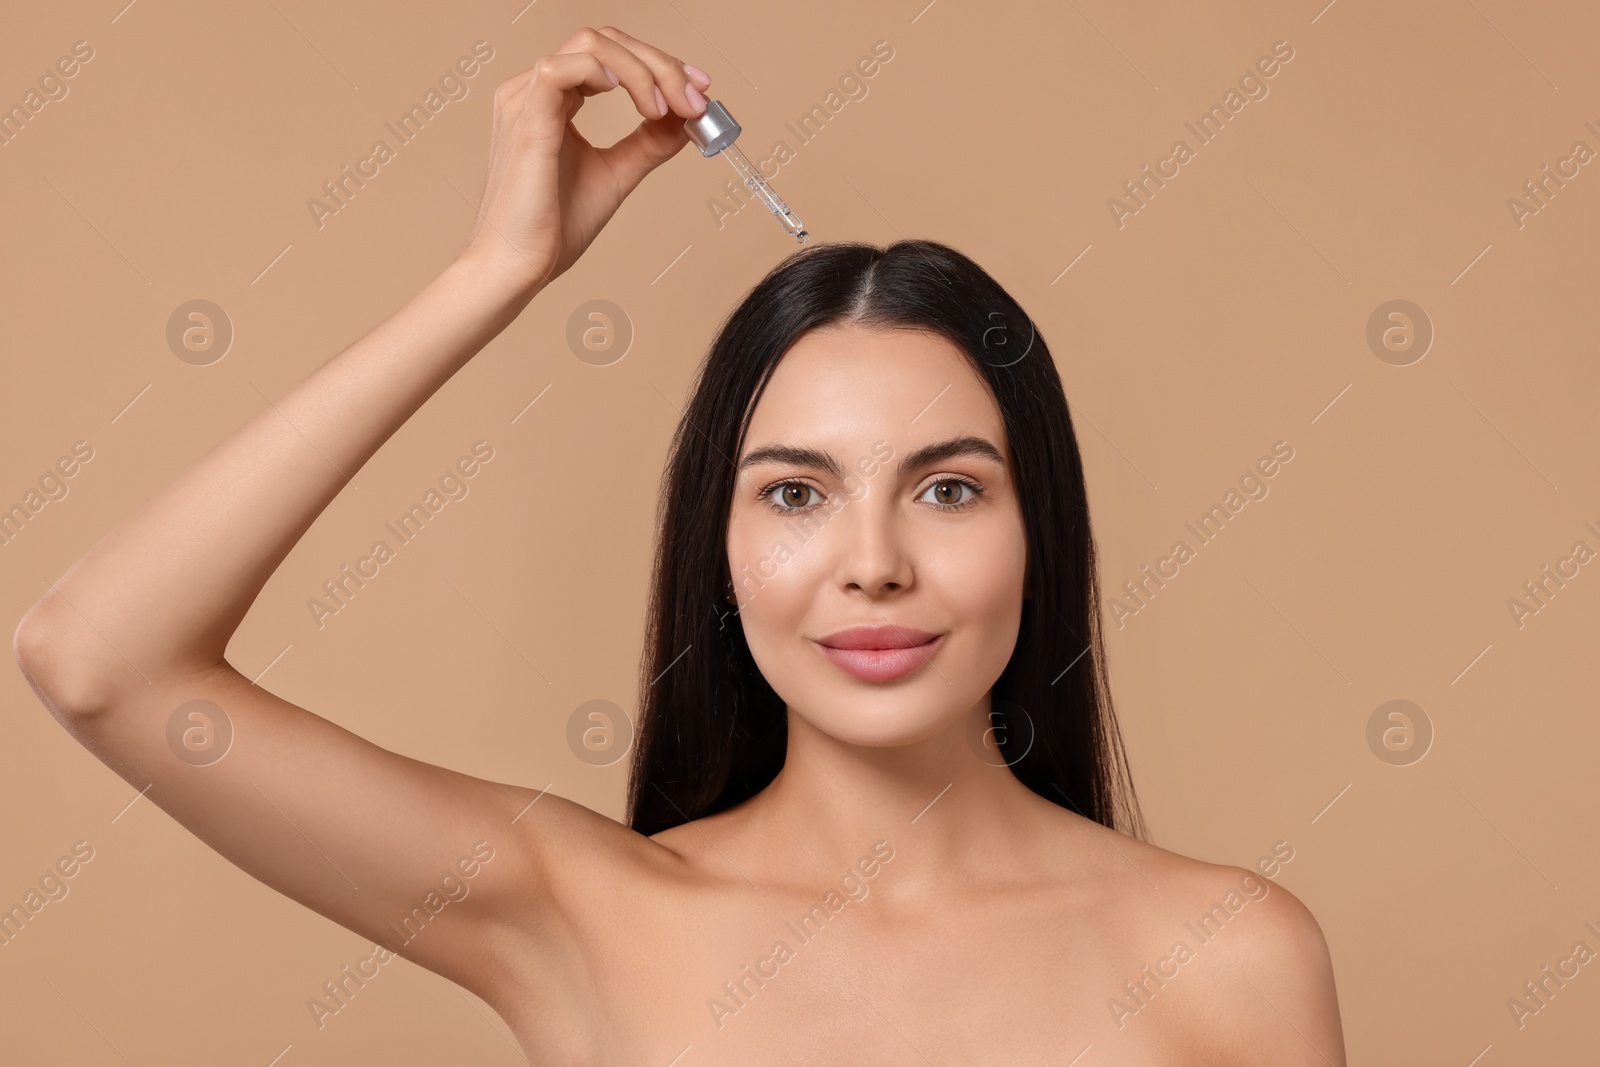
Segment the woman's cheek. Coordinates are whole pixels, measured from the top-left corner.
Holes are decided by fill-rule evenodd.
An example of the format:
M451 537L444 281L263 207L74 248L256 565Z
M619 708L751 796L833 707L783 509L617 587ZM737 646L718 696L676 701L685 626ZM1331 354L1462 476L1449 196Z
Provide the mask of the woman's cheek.
M1025 540L1020 529L1002 528L988 531L989 536L952 542L939 552L935 566L924 569L938 586L939 598L951 615L950 622L966 627L990 653L1008 658L1014 645L1024 595L1023 580L1026 568Z
M757 523L744 516L731 519L726 547L730 574L742 608L745 601L759 595L762 587L774 577L777 568L760 546L761 538Z
M771 625L798 626L805 613L808 594L804 591L811 572L818 566L820 554L800 544L778 523L763 524L760 520L731 523L728 544L729 569L736 588L741 617L748 633L753 627Z

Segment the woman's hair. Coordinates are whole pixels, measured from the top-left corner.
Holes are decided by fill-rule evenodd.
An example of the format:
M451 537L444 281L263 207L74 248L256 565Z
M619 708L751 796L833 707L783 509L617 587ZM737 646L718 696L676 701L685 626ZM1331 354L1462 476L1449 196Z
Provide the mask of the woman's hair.
M628 793L629 826L646 835L734 807L767 787L785 763L787 730L786 704L761 676L735 610L724 597L733 586L725 547L736 472L749 420L769 376L791 345L809 330L836 325L931 331L963 351L991 390L1004 421L1026 535L1028 593L1013 654L992 689L991 716L1000 751L1018 779L1042 797L1123 832L1146 837L1110 697L1103 643L1095 555L1079 451L1058 370L1034 323L1009 294L975 262L947 245L925 240L900 240L884 248L857 242L820 244L796 252L771 270L724 321L703 364L671 445L657 520L659 529L640 678L641 713Z

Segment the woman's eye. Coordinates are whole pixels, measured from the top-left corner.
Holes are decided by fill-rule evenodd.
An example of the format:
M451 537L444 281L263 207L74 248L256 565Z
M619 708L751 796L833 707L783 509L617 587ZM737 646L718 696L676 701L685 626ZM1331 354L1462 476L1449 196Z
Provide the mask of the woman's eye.
M974 484L963 479L947 478L933 483L924 493L922 499L926 499L932 493L933 499L926 501L939 507L953 509L963 507L973 502L982 491ZM963 499L963 490L970 494Z
M761 494L770 500L774 510L781 512L788 512L810 508L810 494L817 490L803 482L781 482Z
M938 479L917 499L942 510L958 510L971 505L985 490L977 484L962 478ZM758 497L767 501L772 510L782 513L805 511L817 506L822 495L815 487L803 482L793 481L775 484L762 491ZM813 501L812 494L817 494L820 499Z

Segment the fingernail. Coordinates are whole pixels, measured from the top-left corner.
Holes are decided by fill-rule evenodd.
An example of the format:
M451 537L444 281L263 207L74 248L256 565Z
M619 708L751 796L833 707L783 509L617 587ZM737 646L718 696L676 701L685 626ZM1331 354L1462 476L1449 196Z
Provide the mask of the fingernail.
M655 102L661 113L661 117L666 117L668 110L666 102L659 86L654 87Z
M686 63L682 65L684 70L689 77L696 80L703 86L708 85L711 80L710 76L705 72L699 68L691 64Z
M619 82L619 77L612 69L607 66L603 66L604 73L613 86L617 85Z
M704 113L706 103L705 99L692 83L685 86L685 92L686 96L696 112L696 113Z

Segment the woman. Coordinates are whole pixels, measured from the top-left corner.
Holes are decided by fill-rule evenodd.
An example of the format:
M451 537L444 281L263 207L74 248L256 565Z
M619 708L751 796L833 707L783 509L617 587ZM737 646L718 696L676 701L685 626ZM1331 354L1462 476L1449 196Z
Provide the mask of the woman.
M1018 305L965 256L931 242L813 247L780 264L728 319L714 345L676 437L665 494L628 827L556 796L470 777L386 751L254 685L224 660L227 642L267 578L347 480L427 398L579 257L630 190L687 143L684 120L702 112L709 77L661 50L608 26L584 31L497 89L487 184L476 226L459 257L404 307L235 433L100 542L24 618L14 639L18 659L44 704L82 744L213 848L276 890L485 998L511 1025L531 1061L594 1064L892 1062L1342 1064L1343 1048L1329 956L1317 923L1294 896L1246 870L1191 860L1141 841L1114 720L1106 696L1086 495L1065 401L1049 352ZM645 120L616 146L596 150L568 122L587 96L622 86ZM231 730L225 758L185 759L183 730Z

